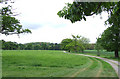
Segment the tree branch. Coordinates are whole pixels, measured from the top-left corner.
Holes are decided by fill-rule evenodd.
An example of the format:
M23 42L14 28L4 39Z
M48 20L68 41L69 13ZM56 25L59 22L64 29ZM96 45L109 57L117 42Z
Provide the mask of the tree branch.
M103 2L100 2L96 10L96 11L89 15L88 16L94 15L99 9L102 3Z
M0 33L3 34L9 35L16 34L20 34L16 32L9 33L11 32L3 32L1 31Z

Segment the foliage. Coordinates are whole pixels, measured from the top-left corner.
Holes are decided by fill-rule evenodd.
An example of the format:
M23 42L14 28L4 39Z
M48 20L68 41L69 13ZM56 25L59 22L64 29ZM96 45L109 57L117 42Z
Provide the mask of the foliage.
M38 50L42 48L41 47L38 43L38 45L34 45L34 50Z
M99 44L105 49L108 51L115 51L115 57L119 57L118 52L119 50L120 52L120 27L112 26L110 27L109 27L103 32L101 36L97 41L101 43Z
M79 40L77 41L79 42L81 46L80 45L82 52L89 47L89 42L91 41L87 38L83 37Z
M20 50L24 50L25 49L25 45L23 44L18 44L18 49Z
M95 49L95 45L97 44L94 43L89 43L87 48L85 49L90 50L94 50Z
M60 17L64 17L62 18L68 19L73 23L77 21L81 21L83 18L86 22L86 16L91 16L95 14L97 15L102 13L104 11L108 11L106 12L111 13L116 6L114 6L118 4L114 2L98 2L100 3L96 2L76 2L78 1L71 3L73 4L67 3L65 7L57 13L59 16Z
M23 29L21 23L20 25L20 21L13 16L17 16L13 14L15 13L12 12L12 6L7 4L7 6L6 7L2 7L1 14L0 12L2 19L2 26L0 26L0 33L3 34L8 35L15 34L26 33L30 33L32 32L28 29ZM1 2L0 4L2 4Z
M66 38L67 39L63 39L61 43L61 49L66 50L68 50L71 51L69 50L72 46L71 41L72 43L72 39Z
M25 50L33 50L33 45L30 43L26 45Z
M20 44L22 43L18 44L19 43L9 41L7 42L3 40L0 40L1 43L2 41L2 49L5 50L61 50L60 44L54 43L40 42L33 42L32 43Z
M103 46L102 48L101 43L99 40L99 39L98 37L96 44L95 43L95 48L97 51L97 55L100 56L100 50L103 50Z
M3 51L5 49L13 50L17 50L18 48L18 44L16 42L12 42L8 41L10 42L4 42L6 41L2 40L2 47Z
M76 36L72 35L72 39L68 38L67 39L63 39L61 43L63 51L64 50L68 50L69 52L72 51L78 52L82 51L83 53L84 49L86 49L88 47L89 39L78 35Z

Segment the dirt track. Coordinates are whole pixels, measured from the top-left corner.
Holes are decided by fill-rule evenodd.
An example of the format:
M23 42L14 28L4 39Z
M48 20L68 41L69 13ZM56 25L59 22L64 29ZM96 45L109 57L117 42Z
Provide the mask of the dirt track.
M85 56L98 58L103 60L108 63L113 67L117 74L119 78L120 79L120 62L109 59L100 57L88 55L81 54L77 54L75 55L80 55Z
M119 78L120 79L120 62L113 60L109 59L96 56L87 55L83 54L77 54L75 55L80 55L84 56L93 57L101 59L106 62L110 64L113 68L117 74ZM64 51L62 52L66 53L68 52Z

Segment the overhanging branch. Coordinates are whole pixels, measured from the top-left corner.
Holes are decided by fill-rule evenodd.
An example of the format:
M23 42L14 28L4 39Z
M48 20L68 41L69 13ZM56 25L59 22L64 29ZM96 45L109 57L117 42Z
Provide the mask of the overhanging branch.
M89 15L90 16L95 14L99 9L102 3L103 2L100 2L96 10L96 11Z

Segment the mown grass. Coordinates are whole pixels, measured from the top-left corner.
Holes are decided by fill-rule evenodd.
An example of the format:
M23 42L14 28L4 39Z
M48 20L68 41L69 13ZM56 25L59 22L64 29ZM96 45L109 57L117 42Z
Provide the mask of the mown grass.
M111 59L118 61L120 61L120 58L116 58L115 59L114 52L110 52L103 50L104 51L100 51L100 57ZM97 50L85 50L84 53L80 53L83 54L92 55L97 56ZM120 57L120 51L119 53L119 57Z
M43 50L6 50L2 51L2 64L3 74L2 72L3 77L72 77L86 77L87 74L87 77L96 77L96 74L99 73L101 67L103 70L101 71L105 74L103 76L101 73L97 76L103 77L101 76L109 77L107 76L111 77L109 76L115 77L117 76L115 72L111 66L105 62L101 60L98 60L94 58L92 58L76 55L65 53L64 53L61 51ZM109 74L109 70L111 71L111 75Z

